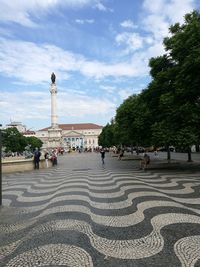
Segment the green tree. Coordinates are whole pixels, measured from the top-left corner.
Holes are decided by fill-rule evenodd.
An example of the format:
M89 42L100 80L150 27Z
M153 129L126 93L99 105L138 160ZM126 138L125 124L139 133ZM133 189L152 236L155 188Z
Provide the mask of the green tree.
M3 131L3 137L2 144L5 148L5 152L10 152L8 151L15 152L23 152L27 144L26 136L25 138L23 135L16 129L18 128L13 127L12 128L8 128Z
M30 137L26 137L27 142L30 146L31 144L31 150L34 151L36 147L37 148L41 148L43 143L39 138L32 136Z
M100 146L107 147L111 147L116 144L115 135L115 124L113 119L110 124L109 122L105 127L104 126L100 135L99 134L98 142Z
M129 145L140 146L145 146L149 144L149 138L151 129L150 126L149 115L150 117L149 109L146 102L144 102L142 97L140 96L142 95L132 95L122 103L119 107L116 112L116 122L117 122L120 139L122 144Z
M199 47L200 39L200 13L194 10L191 14L186 14L184 24L181 25L178 23L170 27L171 36L164 39L164 44L171 60L173 60L175 66L174 71L176 76L175 78L174 85L176 89L174 95L174 117L177 123L175 128L176 132L176 142L178 147L187 147L188 151L188 160L191 161L191 152L190 148L192 144L200 143L200 131L199 127L200 123L200 92L199 88L200 80L200 45Z
M187 147L188 151L188 160L191 160L191 152L190 148L192 144L199 143L200 139L200 132L199 128L200 120L200 93L199 89L200 79L200 49L199 45L200 41L200 14L196 11L186 15L184 24L182 26L178 23L170 27L171 36L164 39L164 44L167 54L150 60L151 73L153 80L149 86L149 90L147 91L148 99L147 101L154 117L155 121L152 125L153 129L153 135L152 133L153 142L169 144L175 145L179 147Z
M170 153L169 146L173 145L174 139L174 127L177 123L174 118L173 109L174 111L174 90L175 92L174 83L175 76L174 73L174 67L172 61L166 56L168 55L164 55L156 58L152 58L149 63L151 69L150 73L151 73L153 79L151 83L149 84L147 89L142 92L142 96L147 104L149 108L150 112L151 130L152 135L151 138L151 143L154 147L165 146L168 150L168 161L170 158Z
M163 43L166 51L164 55L151 59L149 63L152 80L146 89L138 95L131 96L122 103L117 110L115 120L114 126L108 125L102 135L104 135L104 140L114 140L122 144L131 144L144 146L149 144L157 146L164 145L169 148L170 144L181 148L188 149L188 160L191 160L191 145L200 143L200 89L199 91L200 80L200 15L198 11L193 12L185 15L185 20L183 24L176 23L170 27L170 37L165 38ZM170 159L170 154L168 149L168 159Z

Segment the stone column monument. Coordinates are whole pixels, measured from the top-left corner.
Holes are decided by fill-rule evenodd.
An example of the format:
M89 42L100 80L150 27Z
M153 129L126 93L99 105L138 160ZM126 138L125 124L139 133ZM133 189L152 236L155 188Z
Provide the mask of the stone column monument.
M57 120L58 116L57 115L57 91L56 82L55 84L56 77L54 73L52 73L51 78L52 83L51 84L50 88L51 98L51 126L48 130L48 147L54 149L52 148L60 147L61 145L62 133L62 129L59 128Z
M57 89L55 81L56 77L54 73L52 73L51 78L52 81L50 89L51 97L51 128L56 128L58 127L57 120L57 104L56 100L58 99L56 99L57 93Z

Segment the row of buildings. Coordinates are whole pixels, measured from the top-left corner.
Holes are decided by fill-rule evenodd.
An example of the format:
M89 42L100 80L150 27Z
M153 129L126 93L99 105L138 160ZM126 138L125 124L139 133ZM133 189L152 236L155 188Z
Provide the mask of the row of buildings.
M56 125L56 128L49 127L45 128L35 131L27 130L25 125L20 122L12 122L6 125L6 128L12 127L16 127L23 135L27 137L30 136L34 136L40 139L43 143L43 149L46 149L58 147L63 147L64 149L73 148L93 149L98 147L98 137L102 130L103 126L91 123L67 124L60 124Z

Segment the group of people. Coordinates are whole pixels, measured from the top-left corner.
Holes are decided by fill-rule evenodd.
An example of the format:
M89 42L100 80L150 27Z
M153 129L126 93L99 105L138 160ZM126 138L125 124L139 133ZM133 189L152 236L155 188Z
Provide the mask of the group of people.
M145 152L144 151L143 157L140 161L140 169L144 169L145 170L150 163L150 156ZM102 148L100 151L101 156L102 164L105 164L105 150ZM124 151L122 148L119 152L119 154L118 159L121 160L124 155Z
M53 150L51 154L50 155L48 151L45 152L44 156L46 164L47 169L49 166L49 160L53 161L52 162L52 166L57 165L57 151ZM33 158L34 164L34 169L39 169L40 165L40 161L41 153L39 149L37 148L36 147L34 154L34 160Z
M52 166L57 165L57 154L55 150L53 150L51 154L51 156L47 150L44 155L47 169L49 166L49 160L53 161L52 162ZM140 165L140 169L144 169L145 170L150 162L150 156L145 152L142 159L141 158ZM39 165L41 154L41 153L38 148L36 148L34 154L34 167L35 169L39 169ZM104 165L105 163L105 150L103 147L100 151L102 164ZM121 149L118 159L121 160L124 155L124 151L125 150Z
M44 157L46 162L46 166L47 168L49 167L48 162L49 164L49 160L51 160L53 166L57 165L57 158L58 152L55 150L54 149L50 155L48 151L45 152Z

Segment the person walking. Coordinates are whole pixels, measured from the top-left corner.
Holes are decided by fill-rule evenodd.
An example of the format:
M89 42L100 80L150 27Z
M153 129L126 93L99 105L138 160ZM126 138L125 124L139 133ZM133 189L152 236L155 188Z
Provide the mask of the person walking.
M105 154L105 150L102 148L100 151L102 162L102 164L106 163L104 162Z
M38 148L36 148L34 154L34 169L39 169L39 165L41 153Z
M140 169L141 169L145 170L147 167L148 164L149 166L150 162L150 156L145 152L143 157L140 162Z
M124 149L121 149L120 152L118 159L119 160L121 160L124 155Z

